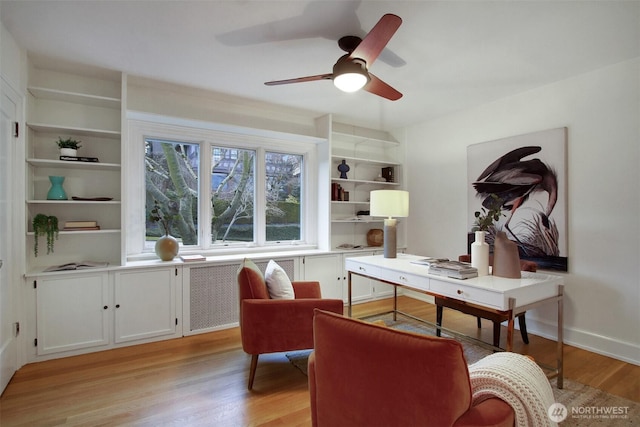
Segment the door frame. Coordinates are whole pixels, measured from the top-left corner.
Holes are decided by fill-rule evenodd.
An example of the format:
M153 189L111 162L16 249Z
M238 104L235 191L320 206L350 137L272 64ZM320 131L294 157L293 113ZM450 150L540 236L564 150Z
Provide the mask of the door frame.
M3 141L4 135L0 136L0 143L7 146L2 148L4 155L0 157L0 168L2 177L0 184L5 186L2 191L6 198L6 211L3 215L5 222L0 227L3 237L0 244L4 245L0 254L3 258L3 266L0 280L7 280L9 299L7 306L11 307L9 322L12 339L5 343L0 342L1 375L0 386L1 394L13 375L24 363L23 341L24 333L20 334L19 326L25 330L22 289L24 266L25 240L22 236L26 233L24 219L26 213L24 206L24 179L25 175L24 162L25 155L24 148L25 135L24 122L24 96L14 89L8 81L0 75L0 94L2 98L7 97L15 106L15 116L10 121L18 124L18 137L14 136L10 129L8 133L8 141Z

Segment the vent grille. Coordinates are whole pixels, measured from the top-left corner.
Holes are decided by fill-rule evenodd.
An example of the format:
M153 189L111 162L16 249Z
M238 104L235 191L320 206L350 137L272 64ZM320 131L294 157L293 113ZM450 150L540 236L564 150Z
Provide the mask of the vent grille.
M238 290L236 280L236 274L239 264L228 264L194 268L190 268L190 330L195 331L221 327L239 322L239 311ZM290 278L294 278L294 259L277 260L278 264L284 269ZM255 264L264 272L268 261L259 261Z

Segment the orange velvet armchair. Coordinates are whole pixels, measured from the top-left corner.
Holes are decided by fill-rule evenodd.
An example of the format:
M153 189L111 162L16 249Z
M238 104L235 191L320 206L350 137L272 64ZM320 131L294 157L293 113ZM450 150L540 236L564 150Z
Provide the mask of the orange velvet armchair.
M344 305L341 299L321 299L320 283L316 281L292 281L296 299L271 299L266 284L264 275L256 265L250 260L245 259L237 271L237 282L239 287L241 339L244 351L252 356L248 384L248 388L252 390L259 354L309 349L313 348L313 315L316 308L342 314Z
M317 427L350 426L477 426L514 426L515 414L511 406L498 398L489 398L474 406L467 364L461 344L454 340L415 334L372 324L318 310L314 320L315 347L308 363L312 424Z

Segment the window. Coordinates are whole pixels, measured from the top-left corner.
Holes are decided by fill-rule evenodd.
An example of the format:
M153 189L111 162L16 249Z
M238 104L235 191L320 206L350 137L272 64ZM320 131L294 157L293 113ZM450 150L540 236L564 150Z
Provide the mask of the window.
M127 186L127 256L131 258L153 250L156 240L166 232L179 239L182 254L192 251L229 251L272 246L285 247L316 244L316 189L309 184L308 174L315 174L316 166L311 166L315 160L316 143L267 137L254 130L248 134L224 132L213 129L162 124L131 120L130 125L132 146L134 140L141 141L129 149L128 173L144 186ZM136 225L142 223L137 218L143 219L144 228Z
M211 175L211 243L246 242L255 242L254 227L255 183L254 177L256 152L252 150L220 147L213 147Z
M301 239L301 211L300 213L302 179L303 159L301 155L267 152L265 157L266 173L265 191L266 195L266 241L293 241Z
M184 245L198 245L198 210L199 192L198 177L200 144L145 138L145 166L146 200L146 241L153 241L165 234L169 234L175 237ZM150 221L151 214L154 209L156 217L162 219L158 221Z

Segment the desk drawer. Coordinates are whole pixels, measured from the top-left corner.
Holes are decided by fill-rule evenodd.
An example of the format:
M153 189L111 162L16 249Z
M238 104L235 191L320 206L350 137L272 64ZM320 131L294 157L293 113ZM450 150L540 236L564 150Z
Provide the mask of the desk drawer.
M406 285L420 290L428 291L430 279L426 277L404 272L388 270L385 270L380 273L380 277L384 280L402 285Z
M378 278L380 277L379 268L375 266L367 264L360 263L356 260L346 259L345 264L346 270L354 273L359 274L365 275L371 277Z
M446 282L431 279L430 284L430 289L433 293L464 301L502 310L506 310L508 308L503 307L503 298L502 294L456 283Z

